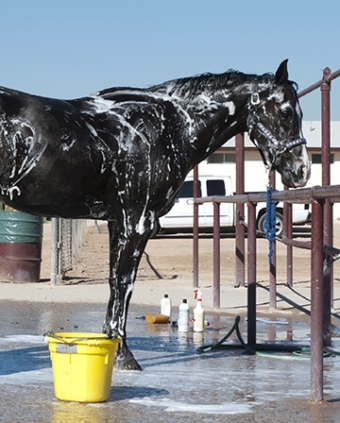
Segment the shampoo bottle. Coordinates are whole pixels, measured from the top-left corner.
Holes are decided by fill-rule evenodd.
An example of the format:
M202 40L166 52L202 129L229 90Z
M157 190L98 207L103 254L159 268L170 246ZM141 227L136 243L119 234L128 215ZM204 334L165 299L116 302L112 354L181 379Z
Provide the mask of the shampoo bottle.
M189 330L189 319L190 309L186 299L185 300L184 298L182 303L179 307L179 315L177 325L178 323L178 331L181 332L188 332Z
M205 313L203 308L202 307L202 295L200 290L196 289L195 291L194 289L194 297L197 301L197 304L193 312L194 312L194 321L193 328L194 332L203 332L204 330L204 321Z
M160 314L162 314L170 317L169 318L171 321L171 308L172 306L171 301L166 293L163 298L161 300Z

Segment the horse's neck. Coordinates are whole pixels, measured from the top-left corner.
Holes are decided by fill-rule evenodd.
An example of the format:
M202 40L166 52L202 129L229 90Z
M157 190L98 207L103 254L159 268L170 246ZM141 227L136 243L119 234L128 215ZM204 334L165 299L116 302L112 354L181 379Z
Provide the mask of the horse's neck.
M248 110L247 105L248 95L237 95L230 93L230 95L226 96L223 102L218 102L206 93L202 92L202 94L198 96L190 102L177 100L183 109L182 111L187 122L187 131L188 141L193 152L194 166L207 157L238 133L248 130L246 125Z

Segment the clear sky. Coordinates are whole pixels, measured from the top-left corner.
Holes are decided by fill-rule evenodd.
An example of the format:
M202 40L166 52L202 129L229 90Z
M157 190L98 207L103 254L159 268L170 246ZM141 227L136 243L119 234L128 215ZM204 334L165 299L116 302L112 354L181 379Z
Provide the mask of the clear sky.
M206 72L221 73L231 68L249 73L275 72L280 62L289 57L290 79L296 80L301 90L322 78L322 70L329 66L333 72L340 69L339 41L340 37L340 0L299 0L291 1L259 0L255 1L245 0L69 0L0 0L1 23L0 28L1 61L0 72L0 85L40 95L67 99L83 96L111 86L127 86L144 87L180 77L195 75ZM320 120L320 89L316 93L301 100L305 120ZM340 120L340 77L332 83L332 120Z

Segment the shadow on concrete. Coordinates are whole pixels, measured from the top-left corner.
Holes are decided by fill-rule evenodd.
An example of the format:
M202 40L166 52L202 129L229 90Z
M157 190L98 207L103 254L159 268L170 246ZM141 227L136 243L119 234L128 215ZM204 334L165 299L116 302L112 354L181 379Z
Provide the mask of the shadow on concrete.
M38 347L33 347L18 349L2 351L0 353L0 376L13 374L23 372L35 371L51 367L51 362L49 352L47 346L40 346Z

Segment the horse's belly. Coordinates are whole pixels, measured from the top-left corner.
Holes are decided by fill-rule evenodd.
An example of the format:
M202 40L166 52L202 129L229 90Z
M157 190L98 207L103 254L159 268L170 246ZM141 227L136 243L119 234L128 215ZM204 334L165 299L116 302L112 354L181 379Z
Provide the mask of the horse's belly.
M0 194L0 201L11 207L28 213L41 215L47 217L75 218L88 218L105 220L108 219L107 208L102 198L103 189L99 183L94 188L90 183L84 184L80 184L80 179L71 181L59 181L58 183L44 184L35 183L35 189L30 185L23 184L12 189L8 189Z

